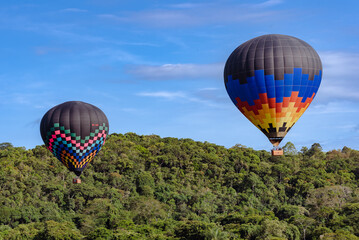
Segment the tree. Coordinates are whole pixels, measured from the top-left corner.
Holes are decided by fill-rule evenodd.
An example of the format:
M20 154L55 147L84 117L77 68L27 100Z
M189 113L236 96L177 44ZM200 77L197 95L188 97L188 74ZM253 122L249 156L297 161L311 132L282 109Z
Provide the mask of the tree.
M165 205L158 201L154 199L142 198L141 197L133 201L132 206L133 211L134 215L133 221L138 224L146 224L159 220L165 219L169 215L166 211L167 209L166 205Z
M291 222L299 228L303 236L303 239L306 240L307 234L307 230L311 227L312 227L315 222L315 220L311 218L301 215L295 215L290 218L290 222Z
M188 221L180 224L175 230L175 236L179 238L179 239L188 240L206 240L207 237L209 233L208 234L209 229L213 228L216 226L214 224L204 223L206 222L192 221Z
M12 148L13 146L11 143L7 142L2 142L4 143L0 143L0 150L4 150L8 148Z
M70 240L78 240L83 239L84 236L81 234L79 230L75 227L73 223L69 222L63 222L61 223L50 220L45 222L45 226L43 232L38 233L38 237L41 239L56 240L62 240L66 239Z
M223 228L221 227L213 227L209 229L205 232L205 239L208 240L226 240L230 239L231 234L229 232L223 231Z
M87 239L92 240L111 240L113 236L113 232L110 230L103 227L99 227L92 231L87 235Z
M282 148L285 155L296 155L298 153L296 147L295 149L295 145L291 142L287 142L283 147L284 148Z
M322 154L323 152L322 153L322 148L320 144L318 143L314 143L311 147L306 154L309 156L313 156Z
M349 187L338 185L334 186L329 186L310 190L308 196L306 200L306 204L314 211L315 211L323 207L342 207L351 197L353 190Z
M344 231L338 231L334 233L325 233L322 235L320 235L320 240L359 240L359 237L356 236L348 232Z

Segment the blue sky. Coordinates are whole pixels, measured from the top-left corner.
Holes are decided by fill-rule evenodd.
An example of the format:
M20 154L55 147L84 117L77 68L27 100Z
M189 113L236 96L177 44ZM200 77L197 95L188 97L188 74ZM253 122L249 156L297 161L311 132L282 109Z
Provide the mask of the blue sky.
M38 123L49 108L66 101L77 100L93 104L103 109L110 122L110 133L134 132L138 134L155 134L166 137L190 138L199 141L206 141L229 147L240 144L257 149L270 149L271 145L264 135L237 110L228 97L223 84L223 70L226 59L238 45L256 36L272 33L291 35L306 41L316 49L322 60L324 69L322 83L317 95L309 108L287 135L282 144L291 141L299 149L317 142L326 150L339 149L344 146L359 149L359 83L357 75L359 68L359 18L357 12L359 2L355 0L332 1L284 0L262 0L174 1L100 0L78 1L3 1L0 11L0 60L0 109L1 115L0 142L10 142L14 145L29 148L42 144Z

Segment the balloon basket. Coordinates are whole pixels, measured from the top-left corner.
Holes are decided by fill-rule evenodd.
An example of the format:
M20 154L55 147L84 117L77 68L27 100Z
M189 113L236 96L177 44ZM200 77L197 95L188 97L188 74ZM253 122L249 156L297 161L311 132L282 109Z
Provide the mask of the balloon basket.
M75 177L73 180L73 184L80 184L81 183L81 179L79 177Z
M283 154L283 149L273 149L271 150L272 156L282 156Z

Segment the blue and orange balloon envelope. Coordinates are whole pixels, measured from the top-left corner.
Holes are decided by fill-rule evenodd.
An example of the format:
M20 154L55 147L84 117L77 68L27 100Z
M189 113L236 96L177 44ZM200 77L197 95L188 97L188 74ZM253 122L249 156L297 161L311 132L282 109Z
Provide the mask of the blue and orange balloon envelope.
M48 150L50 150L56 158L62 162L69 170L74 172L78 176L80 176L82 172L100 150L105 142L109 128L109 124L106 116L100 109L90 104L78 101L69 101L56 106L49 110L42 118L40 126L40 130L42 138Z
M232 53L227 60L224 71L224 80L227 91L232 101L243 114L258 128L266 135L271 143L275 146L279 144L287 133L308 107L314 98L320 85L322 76L322 64L319 56L315 50L307 43L297 38L285 35L273 34L268 34L254 38L242 44L236 49Z

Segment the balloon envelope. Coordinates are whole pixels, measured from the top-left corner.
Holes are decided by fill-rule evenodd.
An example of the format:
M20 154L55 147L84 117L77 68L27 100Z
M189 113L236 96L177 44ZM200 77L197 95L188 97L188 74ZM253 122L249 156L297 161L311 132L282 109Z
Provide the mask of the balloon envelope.
M277 146L283 138L308 107L314 98L319 88L322 76L322 64L319 56L315 50L307 43L297 38L285 35L272 34L257 37L244 43L234 50L227 60L224 71L224 80L226 88L230 98L240 111L258 128L265 134L273 145Z
M53 154L57 158L71 171L75 172L76 176L80 176L82 172L90 161L94 158L104 144L109 128L109 124L106 116L100 109L90 104L78 101L69 101L56 106L49 110L42 118L40 126L40 130L42 138L46 146Z

